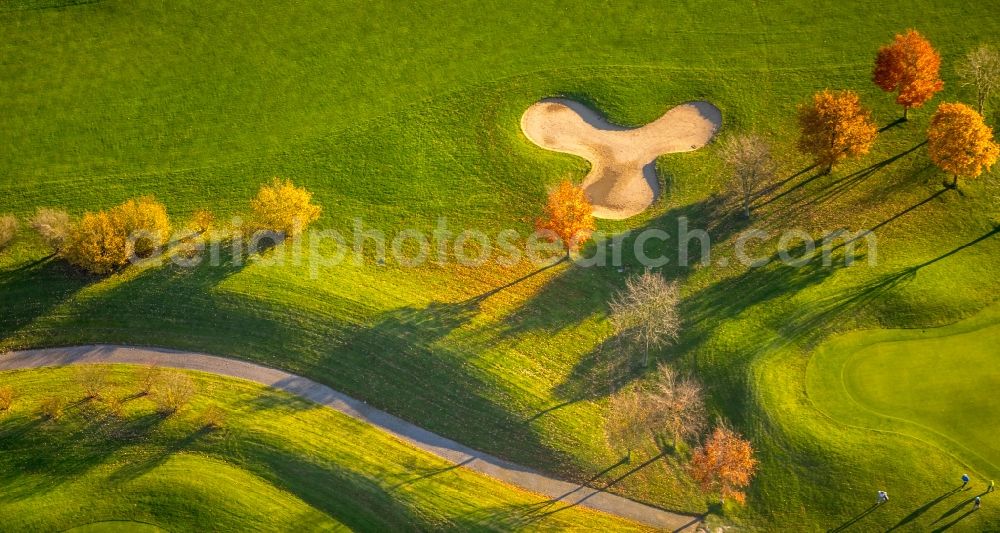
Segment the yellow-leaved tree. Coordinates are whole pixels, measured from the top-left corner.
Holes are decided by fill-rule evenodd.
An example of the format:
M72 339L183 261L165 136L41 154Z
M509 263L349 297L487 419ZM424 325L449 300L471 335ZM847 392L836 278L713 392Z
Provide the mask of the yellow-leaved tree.
M798 119L801 131L798 146L801 151L814 157L817 164L826 166L828 171L837 163L846 158L866 154L871 148L878 133L878 128L872 120L870 111L863 107L857 94L852 91L835 91L825 90L814 94L811 102L800 106Z
M983 117L969 106L961 103L942 103L933 115L928 132L928 147L931 159L936 166L953 176L953 180L948 186L953 188L958 186L958 177L971 178L976 177L996 163L1000 150L994 139L992 129L984 123Z
M321 211L321 207L311 203L312 193L304 188L295 186L290 180L282 180L275 178L271 184L265 184L261 186L256 196L251 200L254 222L263 229L273 231L288 236L294 236L300 234L310 224L319 218Z
M131 200L107 210L85 213L79 221L71 226L59 254L69 262L94 274L108 274L125 266L132 257L148 255L159 249L166 243L170 233L170 224L165 207L151 196Z

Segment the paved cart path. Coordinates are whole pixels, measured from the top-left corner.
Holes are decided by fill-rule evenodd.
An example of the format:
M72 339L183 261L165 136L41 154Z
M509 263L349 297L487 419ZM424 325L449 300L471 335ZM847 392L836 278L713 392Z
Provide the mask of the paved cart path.
M567 504L580 505L658 528L676 531L695 530L700 523L700 517L674 513L585 486L561 481L470 448L431 432L304 377L248 362L204 354L158 348L109 345L89 345L83 346L17 351L0 355L0 371L86 363L154 364L164 367L199 371L251 381L293 394L376 426L421 449L466 468Z

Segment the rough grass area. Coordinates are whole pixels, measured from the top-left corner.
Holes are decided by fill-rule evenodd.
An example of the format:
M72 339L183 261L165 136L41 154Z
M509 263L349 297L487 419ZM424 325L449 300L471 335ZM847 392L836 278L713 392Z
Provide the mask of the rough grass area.
M53 531L85 526L79 531L134 530L145 523L153 531L339 530L372 531L420 529L505 530L524 526L563 529L642 529L634 524L577 507L567 509L549 504L546 497L526 493L444 462L374 428L336 412L248 382L191 372L199 389L194 401L169 418L158 414L152 401L138 393L142 368L117 365L109 367L111 387L100 400L85 400L78 379L80 367L0 372L0 385L14 388L16 400L10 412L0 412L0 476L4 489L0 496L0 521L7 530ZM37 415L40 402L55 395L66 405L59 420L46 420ZM221 410L221 427L205 427L209 408ZM124 407L119 415L110 410L108 398L118 398Z

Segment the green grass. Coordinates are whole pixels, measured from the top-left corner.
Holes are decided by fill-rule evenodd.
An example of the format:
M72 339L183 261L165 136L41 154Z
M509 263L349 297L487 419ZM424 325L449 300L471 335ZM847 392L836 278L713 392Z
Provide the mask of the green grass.
M193 372L199 391L193 403L168 418L157 414L152 400L137 394L136 373L143 370L121 365L110 367L112 388L108 394L125 400L122 416L113 415L102 400L84 400L74 367L0 373L0 383L13 388L17 395L12 411L0 413L0 476L5 490L0 495L0 522L9 530L59 531L84 526L79 531L131 530L144 525L154 531L226 531L307 529L312 530L492 530L526 527L542 529L642 529L634 524L581 508L546 505L547 497L530 494L452 465L400 441L379 430L334 411L252 383ZM40 402L54 394L68 404L60 420L44 420L37 414ZM212 405L225 412L222 428L206 429L200 416Z
M984 2L829 3L713 1L707 4L577 4L528 2L336 5L319 2L263 7L227 2L135 5L110 1L28 11L22 1L0 15L0 112L9 122L0 131L0 211L26 215L39 205L63 206L75 213L105 207L132 195L155 193L178 220L205 206L224 216L243 213L255 188L275 174L308 186L325 209L319 226L348 232L355 217L389 233L404 228L431 229L442 215L452 228L528 229L549 184L586 173L585 161L536 148L517 130L521 112L542 97L561 94L586 100L619 124L642 124L686 99L707 98L724 112L722 136L751 127L772 136L785 178L809 166L794 150L794 106L822 87L856 89L883 125L901 113L868 79L875 50L897 31L917 26L943 51L945 91L907 123L884 131L872 153L823 177L807 171L791 180L777 199L760 209L755 225L771 231L797 226L817 236L842 226L857 229L878 226L878 264L841 268L729 267L664 268L664 275L682 282L687 322L680 344L655 356L697 373L709 386L713 413L731 420L759 449L763 465L745 510L729 509L729 519L753 526L792 529L834 528L868 506L875 481L888 478L912 487L912 496L961 467L961 460L933 445L836 423L814 408L805 391L807 361L815 346L832 333L864 328L937 326L968 316L997 298L1000 239L988 238L949 256L945 254L990 232L999 216L996 172L935 197L942 179L920 145L933 104L972 96L952 75L955 58L1000 31L996 7ZM623 451L602 436L607 394L621 383L606 372L610 349L606 301L624 277L614 269L552 268L472 306L459 303L530 272L529 266L466 268L434 265L413 269L348 261L312 279L306 265L135 269L101 280L82 277L45 257L41 244L28 235L0 254L0 348L99 342L166 345L246 358L302 373L461 442L570 479L585 480L617 463ZM664 197L649 213L625 222L601 222L607 232L656 227L675 235L678 216L712 229L715 257L730 258L738 221L716 215L724 177L716 146L660 158ZM618 481L613 490L670 508L704 512L709 502L669 458ZM907 511L891 506L875 518L891 525ZM1000 101L992 99L987 119L995 124ZM643 379L645 370L634 367L626 380ZM762 255L774 252L774 240L759 245ZM676 238L663 246L675 257Z
M989 414L997 412L999 401L995 392L1000 376L995 359L996 346L1000 339L1000 307L993 306L969 318L946 327L916 330L879 330L858 332L832 340L816 351L809 369L809 394L820 409L844 423L886 431L897 432L931 442L963 459L976 469L980 481L1000 477L1000 444L996 441L997 420Z

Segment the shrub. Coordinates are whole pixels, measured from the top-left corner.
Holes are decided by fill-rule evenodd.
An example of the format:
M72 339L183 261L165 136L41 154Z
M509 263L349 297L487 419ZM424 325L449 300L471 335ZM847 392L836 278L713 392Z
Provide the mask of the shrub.
M154 388L152 396L157 405L158 411L165 415L173 414L189 403L196 391L196 386L189 376L181 372L171 372L162 374Z
M151 196L145 196L137 199L131 199L110 210L111 216L119 231L123 232L126 238L132 241L132 251L139 256L147 256L163 246L169 238L171 229L169 218L164 205Z
M7 411L11 409L13 403L14 397L14 392L12 387L6 386L4 387L0 387L0 411Z
M0 216L0 249L5 248L16 237L18 226L18 222L15 216L11 215Z
M304 231L307 226L319 218L321 207L311 203L312 193L303 188L295 186L291 181L275 178L270 185L266 184L261 186L256 196L251 202L251 207L253 211L254 222L262 229L276 232L289 236L294 236Z
M85 213L82 219L72 227L62 253L67 261L94 274L107 274L125 266L133 255L147 255L164 244L169 235L170 227L165 208L152 197L144 197L137 200L130 200L107 211Z
M149 395L154 391L157 384L161 378L162 372L159 366L152 364L145 367L140 373L138 377L138 382L140 386L140 394L145 395Z
M201 415L201 422L203 427L209 429L219 429L224 427L226 414L221 408L215 405L211 405Z
M57 420L61 418L63 414L63 410L65 403L61 397L51 396L42 400L39 406L40 413L43 418L51 420Z
M214 227L215 219L214 214L206 210L197 210L192 216L189 226L192 230L199 234L202 234L208 231Z
M38 208L34 216L30 219L29 224L40 236L43 240L53 251L57 252L61 250L69 235L71 227L71 222L68 213L62 210L47 208Z
M77 379L84 391L85 398L89 400L100 399L109 387L108 370L104 365L83 365L77 369Z

